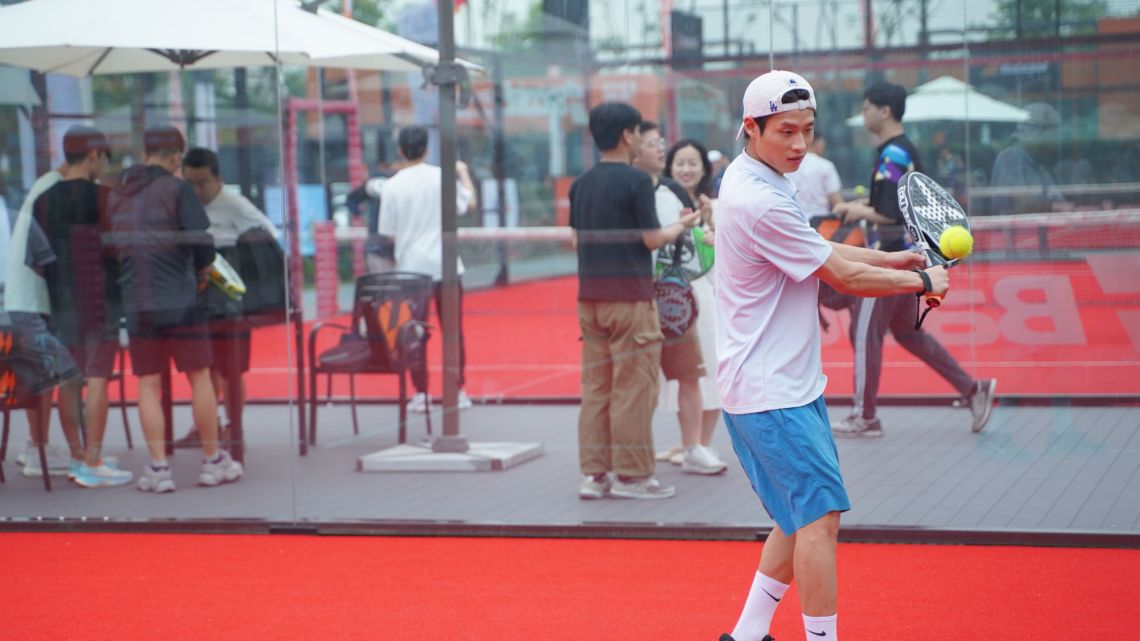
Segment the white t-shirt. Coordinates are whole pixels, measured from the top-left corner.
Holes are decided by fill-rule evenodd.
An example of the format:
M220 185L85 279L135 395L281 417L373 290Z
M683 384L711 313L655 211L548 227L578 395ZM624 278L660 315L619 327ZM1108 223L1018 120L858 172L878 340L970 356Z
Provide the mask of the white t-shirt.
M207 230L214 238L215 247L222 248L236 246L237 239L241 234L251 229L262 228L277 236L278 231L272 221L251 202L241 194L222 189L205 208L210 224Z
M440 167L424 163L419 163L400 171L384 184L381 193L381 205L378 229L378 234L395 237L395 257L397 269L428 274L436 281L442 280L442 207L441 196L442 174ZM474 195L457 182L457 214L464 215ZM461 275L464 271L462 259L457 260L457 273Z
M50 301L45 280L25 264L29 230L33 217L33 210L36 199L62 179L63 175L58 171L53 169L38 178L30 188L13 225L10 241L7 248L4 301L4 308L8 311L24 312L48 315L51 311Z
M675 223L680 219L680 212L684 209L684 205L677 195L663 183L658 182L655 188L655 207L660 225L663 228ZM653 265L657 263L658 250L652 250L652 257Z
M797 171L785 176L794 183L798 190L798 198L808 218L829 215L832 209L829 199L830 194L839 193L842 187L841 181L834 163L812 152L808 152Z
M808 218L796 198L795 185L773 170L743 153L725 170L717 208L716 326L717 377L724 410L735 415L804 406L821 395L827 383L822 368L820 330L818 320L818 280L812 275L829 257L833 248L809 225Z

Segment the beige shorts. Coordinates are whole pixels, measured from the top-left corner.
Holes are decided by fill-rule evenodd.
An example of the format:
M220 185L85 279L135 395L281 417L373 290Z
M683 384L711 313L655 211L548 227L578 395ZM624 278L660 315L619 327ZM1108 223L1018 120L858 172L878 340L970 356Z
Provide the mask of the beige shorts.
M661 356L661 368L667 380L693 380L705 376L706 371L697 329L697 324L693 323L683 336L672 338L667 338L663 344Z

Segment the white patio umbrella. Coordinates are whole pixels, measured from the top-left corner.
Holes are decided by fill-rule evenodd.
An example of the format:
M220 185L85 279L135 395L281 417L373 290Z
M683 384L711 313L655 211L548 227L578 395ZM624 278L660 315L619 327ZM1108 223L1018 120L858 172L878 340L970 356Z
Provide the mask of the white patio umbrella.
M985 123L1018 123L1029 119L1029 113L1023 109L992 98L976 90L968 84L950 76L942 76L918 87L907 99L903 123L910 123L932 121L963 121ZM860 114L846 119L848 126L861 126L863 122Z
M167 71L190 67L198 69L264 66L278 64L400 71L414 71L439 59L435 50L327 11L313 13L303 10L295 0L198 0L188 3L178 0L31 0L0 8L0 63L39 71L77 76Z

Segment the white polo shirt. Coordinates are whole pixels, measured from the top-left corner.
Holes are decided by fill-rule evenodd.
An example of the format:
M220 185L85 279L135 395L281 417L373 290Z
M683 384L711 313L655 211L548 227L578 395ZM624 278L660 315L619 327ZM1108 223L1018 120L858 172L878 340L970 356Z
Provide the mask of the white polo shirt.
M842 187L841 180L834 163L812 152L807 152L798 170L786 176L796 185L798 192L797 196L805 212L809 217L826 216L831 213L832 208L829 198L830 194L839 193Z
M809 219L796 199L795 185L774 170L742 152L727 169L722 180L717 213L716 326L717 375L723 410L735 415L803 406L820 397L827 383L822 369L820 329L818 319L818 280L812 275L829 257L833 248L809 225Z
M442 206L441 195L442 173L440 167L423 162L401 170L384 183L381 192L381 204L378 234L395 237L395 260L399 270L430 274L435 282L442 280ZM457 215L464 215L474 196L457 181ZM457 273L461 275L464 271L462 259L458 259Z

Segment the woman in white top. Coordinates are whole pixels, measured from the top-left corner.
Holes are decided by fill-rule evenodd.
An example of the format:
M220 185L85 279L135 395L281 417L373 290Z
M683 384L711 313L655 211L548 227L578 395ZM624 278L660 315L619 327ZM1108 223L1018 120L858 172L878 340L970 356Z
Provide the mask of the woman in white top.
M699 379L702 401L700 444L709 458L720 459L710 447L711 439L720 418L721 406L716 377L717 360L715 350L715 306L712 270L690 282L698 306L697 327L707 374ZM712 179L712 169L706 148L697 140L683 139L674 144L667 152L664 175L674 180L684 188L702 215L700 239L695 241L712 245L714 238L714 201L709 197ZM667 385L663 385L660 406L664 409L676 409L677 381L669 381ZM684 460L683 448L675 447L668 451L660 453L657 458L679 464Z

